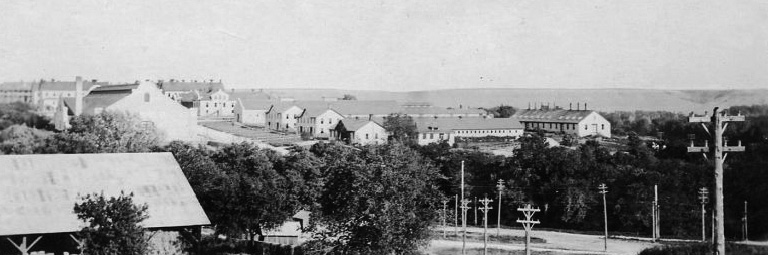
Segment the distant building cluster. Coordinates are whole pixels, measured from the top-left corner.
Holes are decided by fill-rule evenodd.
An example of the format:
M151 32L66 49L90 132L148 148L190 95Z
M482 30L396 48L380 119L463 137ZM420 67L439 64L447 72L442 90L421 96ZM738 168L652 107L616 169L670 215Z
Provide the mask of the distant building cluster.
M0 84L0 103L23 102L35 105L41 114L51 117L57 129L63 130L69 127L69 117L84 114L97 114L105 110L127 112L140 115L145 127L152 125L168 140L195 140L195 126L199 119L228 120L246 126L263 128L272 132L298 134L315 139L343 141L352 144L385 144L389 135L384 127L386 118L393 114L411 117L415 122L417 134L416 141L422 145L445 142L451 145L462 141L513 140L522 136L524 131L540 131L569 134L579 137L594 136L611 137L610 123L594 110L587 110L587 105L566 109L541 105L537 108L520 109L510 118L495 118L483 109L462 107L454 108L437 107L428 102L399 102L392 100L342 100L338 98L325 98L313 101L303 101L277 97L259 90L227 90L222 82L212 80L200 81L192 80L146 81L129 84L112 84L76 77L75 81L7 82Z

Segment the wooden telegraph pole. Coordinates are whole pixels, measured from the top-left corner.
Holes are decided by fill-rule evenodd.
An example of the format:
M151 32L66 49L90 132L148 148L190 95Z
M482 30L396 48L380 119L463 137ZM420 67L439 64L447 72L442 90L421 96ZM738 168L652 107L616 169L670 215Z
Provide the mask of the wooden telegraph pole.
M606 200L607 186L603 183L599 185L598 189L600 189L599 193L601 193L603 197L604 213L604 232L605 236L604 241L604 251L607 251L608 230L607 225L607 209Z
M471 208L467 205L470 203L470 200L465 199L461 201L462 217L462 229L463 227L462 236L462 254L466 254L466 228L467 214L467 210Z
M746 118L740 115L734 116L727 116L723 111L716 107L711 117L690 115L689 122L694 123L700 123L707 133L710 133L705 123L709 123L714 126L714 133L710 134L713 138L714 142L714 153L715 169L714 173L715 179L715 206L714 210L715 214L716 237L713 237L715 245L715 255L725 255L724 218L723 178L723 162L727 156L727 152L741 152L745 150L740 141L738 142L738 146L728 146L727 141L722 138L723 134L729 122L743 122ZM696 152L704 154L711 151L707 143L702 147L694 146L692 139L688 152Z
M748 222L747 205L747 201L744 201L744 208L743 227L743 236L745 241L748 241Z
M488 199L486 194L485 198L479 201L482 203L483 207L480 208L484 215L483 220L484 229L483 233L484 243L484 253L482 254L486 255L487 253L487 244L488 238L487 236L488 220L487 218L489 210L493 208L489 206L492 201L493 203L493 200Z
M466 241L466 211L470 208L466 205L468 205L469 201L464 198L464 162L462 159L461 164L461 198L462 220L462 254L467 254L465 253Z
M532 220L533 214L541 210L537 208L532 208L530 204L526 204L525 207L519 208L517 210L523 213L526 218L527 219L523 220L517 219L516 223L521 223L525 229L526 237L526 241L525 245L526 255L530 255L530 233L534 224L540 224L539 220Z
M443 237L445 240L446 236L446 227L447 229L446 223L447 211L446 213L447 204L448 200L444 198L441 202L442 202L443 206L442 215L443 231Z
M455 194L454 199L455 204L454 213L454 228L455 236L458 236L458 194Z
M497 186L499 193L498 205L497 214L497 237L501 236L500 235L500 224L501 204L501 200L502 192L504 188L503 181L504 180L500 179L499 178Z
M708 190L706 187L702 187L699 191L699 197L701 205L701 209L702 217L701 222L702 220L702 242L706 242L706 235L705 228L706 230L705 221L706 215L705 206L708 202Z

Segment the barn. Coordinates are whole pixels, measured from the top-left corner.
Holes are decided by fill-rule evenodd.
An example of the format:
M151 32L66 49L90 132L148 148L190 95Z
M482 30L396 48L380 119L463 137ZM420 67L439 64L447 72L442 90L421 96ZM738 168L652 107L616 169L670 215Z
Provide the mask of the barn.
M162 254L179 254L169 242L174 241L179 234L198 235L201 227L210 223L180 167L171 153L118 153L114 154L59 154L37 155L0 155L0 231L0 254L26 254L43 252L58 254L70 253L77 254L80 240L77 234L85 225L73 212L74 205L86 194L103 193L105 197L117 197L122 192L134 194L133 200L137 204L147 204L149 217L142 223L144 228L151 232L153 249Z

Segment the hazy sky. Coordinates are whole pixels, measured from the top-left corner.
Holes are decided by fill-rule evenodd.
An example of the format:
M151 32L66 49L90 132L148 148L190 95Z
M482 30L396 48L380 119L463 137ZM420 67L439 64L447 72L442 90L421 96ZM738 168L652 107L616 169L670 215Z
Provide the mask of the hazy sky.
M187 1L133 0L129 1L91 0L70 1L2 0L0 4L0 81L40 79L73 80L75 75L116 82L143 79L222 79L229 87L270 88L308 87L324 88L407 90L495 87L524 88L658 88L695 89L768 88L768 0L717 1L701 0L482 0L465 1L445 0L318 0L314 1L292 0L259 1L249 0Z

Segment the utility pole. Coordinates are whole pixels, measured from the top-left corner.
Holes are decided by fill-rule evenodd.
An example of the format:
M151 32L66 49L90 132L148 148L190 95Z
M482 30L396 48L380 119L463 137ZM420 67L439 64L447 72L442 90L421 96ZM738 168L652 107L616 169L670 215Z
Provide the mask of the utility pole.
M740 141L738 142L738 146L728 146L727 141L722 137L725 130L730 122L741 122L745 121L745 117L740 115L734 116L728 116L719 108L715 107L712 117L689 115L689 122L694 123L700 123L707 133L710 133L705 123L709 123L714 126L714 132L710 134L713 138L714 142L714 153L715 169L714 173L715 179L715 188L714 192L715 196L715 218L716 236L714 237L715 255L725 255L724 220L723 176L723 163L727 156L727 152L741 152L745 150ZM694 146L692 139L688 152L696 152L704 154L711 151L707 143L702 147Z
M743 236L745 241L748 241L748 222L747 205L747 201L744 201L744 208L743 227Z
M479 225L477 223L477 208L478 210L477 201L478 203L477 197L474 197L473 208L474 206L474 224L475 226Z
M706 187L702 187L699 191L699 198L701 205L701 209L702 217L701 222L702 220L702 242L706 242L706 238L705 229L706 229L705 222L706 215L705 206L708 202L708 190Z
M468 202L464 197L464 162L462 159L461 164L461 201L462 207L461 205L462 213L462 230L463 228L462 237L462 255L465 254L466 238L466 213L467 209L469 209L467 206Z
M483 207L479 209L482 211L484 215L483 219L484 229L483 233L484 243L484 253L482 254L486 255L487 253L487 246L488 238L487 234L488 222L487 215L489 211L489 210L493 208L489 206L492 201L493 203L493 200L488 199L486 194L484 199L480 200L483 206Z
M458 236L458 194L455 194L454 198L455 202L454 215L454 224L455 236Z
M442 215L443 231L443 238L446 239L446 227L447 229L446 222L446 217L447 217L446 213L446 209L448 200L444 198L441 202L442 202L443 206Z
M719 108L715 107L712 117L691 115L688 119L688 122L695 123L700 123L706 132L710 133L705 123L709 123L715 127L714 133L709 134L714 138L715 177L715 226L717 235L713 237L715 241L715 255L725 255L725 212L723 208L723 163L728 156L728 152L739 152L744 151L744 146L741 146L741 140L737 146L728 146L728 141L723 139L723 134L729 122L741 122L746 119L740 114L736 116L729 116ZM691 139L691 145L688 149L688 152L695 152L702 153L706 159L706 153L711 151L708 142L703 147L694 145Z
M465 199L461 201L462 217L462 225L463 229L462 236L462 254L466 254L466 228L467 214L467 210L471 208L467 205L470 203L470 200Z
M654 184L654 200L652 203L652 241L656 243L656 240L660 238L659 235L659 223L658 202L658 186Z
M600 189L599 193L601 193L603 197L604 213L604 232L605 236L604 241L604 251L608 252L607 251L608 230L607 223L607 209L606 200L607 186L603 183L599 185L598 189Z
M500 222L501 206L501 202L502 192L504 188L503 181L502 179L499 179L497 183L498 183L496 187L497 187L499 192L499 196L498 203L499 203L497 211L497 237L500 237Z
M530 204L526 204L525 207L519 208L517 210L523 213L526 218L527 219L523 220L517 219L516 223L521 223L526 231L526 241L525 245L526 255L530 255L530 233L534 224L540 224L539 220L532 220L533 214L541 210L537 208L532 208Z

